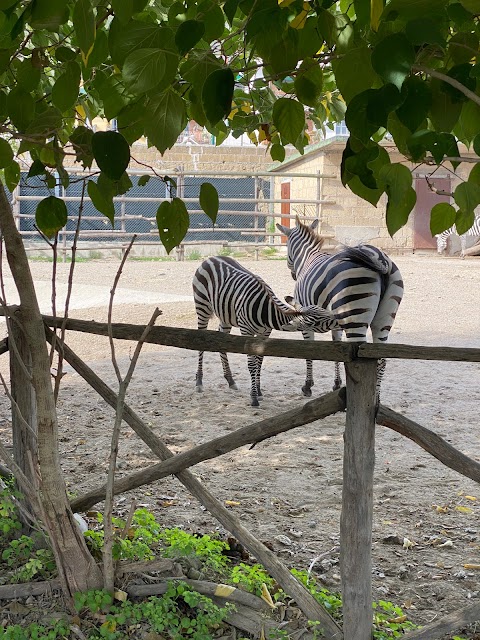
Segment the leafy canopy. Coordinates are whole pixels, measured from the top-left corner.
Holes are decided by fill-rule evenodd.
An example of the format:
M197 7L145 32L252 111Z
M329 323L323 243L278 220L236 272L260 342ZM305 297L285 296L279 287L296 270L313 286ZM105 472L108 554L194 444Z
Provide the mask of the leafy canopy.
M86 189L96 208L114 222L113 198L132 187L125 171L130 160L130 145L143 136L162 153L171 148L189 119L207 128L220 144L230 132L236 137L246 132L255 144L266 142L273 160L283 160L287 143L304 153L309 120L320 130L344 118L351 134L340 166L343 185L375 205L384 192L387 196L387 225L392 234L406 223L416 200L407 168L391 162L381 143L388 132L408 161L456 168L460 162L459 141L480 154L480 123L479 0L227 0L0 0L0 164L7 187L12 191L20 179L19 156L30 154L30 176L40 176L52 190L58 178L65 187L70 179L64 167L74 159L89 170L95 161L99 171L93 171ZM455 222L460 229L469 228L480 200L479 171L472 171L469 179L456 187L452 205L435 208L431 229L438 233ZM157 216L161 238L169 251L181 241L188 228L188 213L182 201L176 198L160 205ZM51 192L50 200L40 202L36 222L45 235L55 234L66 214ZM200 200L207 215L215 222L219 201L212 187L203 187ZM91 124L96 116L118 121L118 132L93 132Z

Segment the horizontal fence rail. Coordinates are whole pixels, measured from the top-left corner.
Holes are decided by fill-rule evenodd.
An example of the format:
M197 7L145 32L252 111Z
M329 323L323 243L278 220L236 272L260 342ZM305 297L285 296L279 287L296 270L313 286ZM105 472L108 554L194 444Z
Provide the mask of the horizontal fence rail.
M181 170L171 171L168 177L175 179L176 187L171 180L166 182L151 170L127 170L133 185L128 193L114 198L115 220L113 228L107 218L96 211L87 193L82 197L82 179L90 179L91 173L70 168L68 172L71 180L67 187L58 186L50 191L36 175L26 180L27 171L23 172L19 185L11 195L12 208L17 227L27 245L27 251L51 251L51 247L40 237L35 225L35 213L38 202L53 193L67 204L67 225L59 232L57 249L65 258L73 243L77 226L79 205L83 200L83 210L79 231L77 249L81 251L96 248L124 250L133 235L137 237L135 248L146 245L148 239L157 239L157 254L164 255L156 224L156 213L159 205L175 195L185 202L190 218L190 227L176 254L178 261L187 257L186 248L195 246L198 254L199 245L205 244L205 252L209 253L208 245L218 244L223 247L244 247L247 251L252 249L257 260L260 250L270 246L278 248L286 241L276 230L275 223L289 224L297 215L305 221L321 220L323 208L335 205L335 200L322 197L322 180L336 177L330 174L293 172L275 173L266 171L238 172L232 171L220 172L206 171L188 172ZM219 194L219 209L215 227L199 205L200 185L205 182L212 182ZM142 175L149 175L151 179L141 187L137 182ZM281 185L287 181L290 185L288 193L283 193ZM152 254L155 243L148 243Z
M191 329L163 326L153 326L145 341L149 343L195 350L214 352L222 351L245 354L342 362L351 362L359 358L370 359L393 358L397 359L418 360L480 362L480 348L448 347L436 347L396 344L349 343L345 342L310 341L276 338L256 338L221 334L217 331ZM108 324L99 322L49 316L43 316L46 326L58 328L62 326L70 330L108 336ZM124 323L112 323L112 334L114 338L139 341L145 326Z

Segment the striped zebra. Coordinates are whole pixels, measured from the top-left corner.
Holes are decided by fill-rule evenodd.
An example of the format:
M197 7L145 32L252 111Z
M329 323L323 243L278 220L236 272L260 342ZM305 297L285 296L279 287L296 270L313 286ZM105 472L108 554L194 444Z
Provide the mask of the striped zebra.
M260 278L229 257L212 257L205 260L196 271L193 280L193 292L198 324L198 329L206 329L210 318L214 315L220 320L219 330L228 334L232 327L238 327L242 335L269 337L273 329L291 331L326 332L339 327L332 313L311 304L298 310L277 298L270 287ZM248 355L248 367L251 378L251 406L258 406L258 398L262 397L260 385L260 372L264 356ZM230 368L226 352L220 354L224 375L231 389L237 389ZM196 376L196 388L199 392L203 390L203 352L199 352L198 368Z
M467 237L475 237L480 240L480 217L476 217L471 228L467 230L464 234L460 235L458 233L455 225L441 233L436 235L437 245L437 251L440 255L446 250L448 238L452 235L456 235L459 236L461 244L461 257L464 258L466 249Z
M287 263L295 283L294 300L301 305L318 305L332 311L341 328L332 332L333 341L341 340L343 331L348 342L366 342L367 331L370 326L373 342L386 342L403 295L403 282L398 268L384 252L370 245L361 245L357 247L346 247L338 253L333 255L322 253L323 239L314 232L318 224L318 219L309 226L301 223L297 216L295 227L290 228L277 224L277 228L287 236ZM312 361L307 360L307 371L305 384L302 390L305 396L311 396L313 381ZM377 371L377 402L379 402L380 384L385 368L385 361L380 359ZM335 364L334 390L342 385L339 363ZM315 335L310 331L301 330L305 339L313 339Z

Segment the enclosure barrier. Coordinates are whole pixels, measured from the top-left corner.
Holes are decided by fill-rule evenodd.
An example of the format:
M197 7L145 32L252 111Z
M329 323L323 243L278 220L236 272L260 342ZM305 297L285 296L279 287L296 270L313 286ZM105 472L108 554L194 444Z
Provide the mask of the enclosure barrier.
M225 335L214 331L203 331L166 327L152 327L146 342L195 350L237 353L344 362L346 369L346 388L304 403L298 408L241 428L227 435L197 446L181 454L174 455L129 406L124 406L123 418L162 461L140 472L126 476L115 483L114 493L126 491L174 473L187 488L258 560L296 602L308 619L319 621L323 637L329 640L372 640L372 618L371 562L375 423L386 426L411 439L446 466L480 483L480 464L459 451L435 433L384 406L375 407L376 361L380 358L387 358L480 362L480 349L386 344L310 342ZM188 470L194 464L226 453L246 444L252 444L299 426L309 423L346 409L342 507L340 527L343 628L339 626L268 548L256 539ZM112 407L116 406L118 396L65 344L61 344L50 327L108 336L109 324L72 319L44 316L47 339L61 350L64 358ZM460 610L432 624L403 636L407 640L427 640L449 633L480 619L480 603ZM139 341L145 326L114 323L109 326L114 338ZM85 510L104 498L106 487L98 487L91 492L72 501L73 510ZM20 398L22 414L30 416L32 409L31 393ZM17 358L11 357L12 368L18 367ZM150 593L144 584L142 594Z
M57 248L65 260L70 251L76 232L79 206L83 201L83 211L79 228L77 250L93 251L115 249L124 252L133 233L137 236L136 247L147 246L161 248L156 221L156 212L159 204L175 195L185 201L190 218L190 226L184 240L177 248L176 260L185 260L188 249L213 246L226 250L236 248L252 250L256 260L262 249L281 246L281 235L275 231L275 222L286 224L298 215L307 221L322 220L322 207L336 204L333 200L322 198L322 179L335 177L322 173L268 172L237 172L187 171L180 167L168 175L177 182L174 189L152 170L126 170L134 185L128 193L114 198L115 214L114 229L106 217L95 210L87 193L82 194L82 180L88 178L92 173L69 167L71 181L68 187L58 186L54 193L67 204L68 224L59 232ZM27 246L27 251L51 250L50 244L42 242L35 225L35 212L37 204L51 192L34 176L26 185L21 181L11 196L12 209L17 228L25 241L32 240L34 246ZM210 180L219 191L219 209L216 227L210 222L199 205L200 184ZM281 183L290 180L297 197L277 197ZM144 186L138 187L138 179L146 174L152 179ZM335 236L326 233L327 241Z

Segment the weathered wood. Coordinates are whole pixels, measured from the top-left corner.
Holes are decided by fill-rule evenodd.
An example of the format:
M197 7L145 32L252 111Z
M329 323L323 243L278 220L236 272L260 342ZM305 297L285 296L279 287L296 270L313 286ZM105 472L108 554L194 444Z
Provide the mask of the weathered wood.
M322 360L343 362L352 360L356 345L349 343L322 341L310 341L253 337L225 335L216 331L187 329L172 327L157 326L152 328L145 342L177 347L197 351L227 352L303 359ZM66 329L100 335L108 336L108 324L91 321L68 319L65 323ZM120 323L112 323L112 336L117 339L138 341L145 326ZM62 325L64 319L60 317L43 316L48 327L57 327Z
M409 438L438 460L448 467L461 474L479 483L480 483L480 464L459 451L435 433L387 407L380 405L376 418L377 424L385 426Z
M398 344L391 343L383 344L318 341L287 340L274 338L256 338L222 334L216 331L186 329L174 327L154 327L146 342L187 349L216 352L220 351L269 356L342 362L350 362L358 357L372 359L389 358L476 362L480 362L480 348L446 347L436 347ZM108 336L107 323L103 323L73 319L67 319L66 329ZM113 323L113 338L128 340L139 340L144 326L120 323ZM44 316L45 323L51 327L59 327L64 319Z
M390 343L361 343L358 348L358 357L362 358L375 359L387 358L406 359L434 360L443 361L451 361L480 362L480 348L452 347L440 346L436 347L398 344Z
M17 406L12 406L12 431L14 460L28 479L32 481L32 463L36 469L37 449L36 439L37 427L36 402L35 393L31 380L26 376L31 373L31 355L28 349L27 343L20 324L16 319L12 318L9 323L10 339L16 346L10 350L10 367L11 395Z
M464 254L466 256L476 256L480 255L480 242L476 242L473 246L470 247L465 249Z
M179 480L222 525L226 529L265 567L267 571L290 596L297 602L298 606L308 619L320 621L326 640L343 640L343 633L337 624L325 610L297 580L272 552L243 526L238 518L222 505L190 471L182 471L175 475ZM159 458L164 459L170 458L174 455L163 442L153 434L147 426L132 409L125 405L123 414L123 418ZM87 374L92 386L111 407L116 408L116 394L70 349L64 343L63 352L65 360L81 375ZM45 327L46 338L51 342L53 334L51 330ZM57 341L57 348L61 348Z
M8 342L8 338L3 338L0 342L0 355L9 351Z
M0 600L4 599L9 600L19 598L25 598L31 595L34 596L41 595L61 588L60 581L56 579L48 581L19 584L0 585Z
M247 426L198 446L138 472L129 475L115 481L113 492L117 495L179 472L203 461L217 457L247 444L258 442L278 434L323 418L345 409L345 389L326 394L321 397L306 403L303 406ZM105 498L106 484L93 489L88 493L78 497L72 502L72 509L79 512L86 510Z
M347 408L344 441L343 484L342 507L340 523L340 542L341 552L340 561L342 584L343 614L343 629L345 638L359 640L371 640L373 620L372 607L371 558L373 509L373 486L375 435L376 362L365 360L346 364L347 394Z
M480 603L477 602L476 604L463 608L458 611L443 618L418 630L413 631L402 636L403 640L430 640L438 638L442 638L447 635L459 630L468 625L476 622L480 622Z

